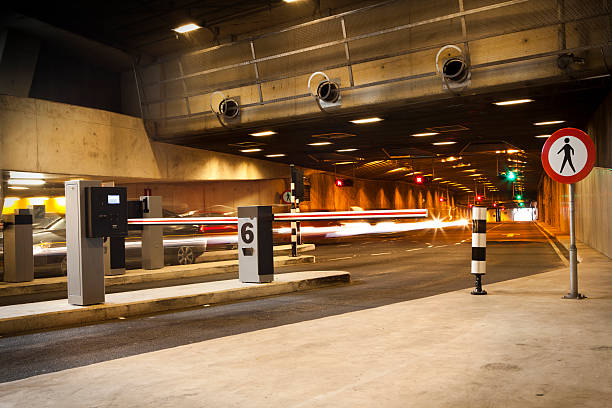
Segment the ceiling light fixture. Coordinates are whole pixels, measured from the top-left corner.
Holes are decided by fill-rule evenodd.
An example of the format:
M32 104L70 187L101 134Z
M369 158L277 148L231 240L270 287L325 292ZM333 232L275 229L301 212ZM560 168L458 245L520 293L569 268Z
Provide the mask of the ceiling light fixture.
M470 174L469 176L471 177L475 177L482 176L482 174L478 173L474 174Z
M447 141L443 142L437 142L431 143L434 145L449 145L457 143L458 142L452 141Z
M465 170L462 170L462 172L474 172L478 170L475 169L469 169Z
M442 178L440 177L436 177L438 178L434 178L433 181L442 180Z
M8 189L17 190L25 190L29 189L29 187L19 186L9 186Z
M362 119L352 120L349 122L356 124L365 124L378 122L383 120L382 118L376 117L372 117L370 118L366 118Z
M240 150L241 152L246 153L257 152L262 151L262 149L256 148L252 149L246 149Z
M283 157L287 155L284 154L271 154L264 156L267 157L272 158L279 157Z
M314 143L310 143L307 145L314 146L320 146L329 145L333 143L331 142L312 142Z
M426 133L421 133L413 134L411 135L415 137L419 137L432 136L440 134L437 132L424 132Z
M547 138L551 136L550 134L542 134L544 135L538 135L534 137L536 138Z
M43 179L44 175L41 173L24 172L16 171L9 171L9 178L14 179Z
M495 105L500 106L512 105L533 102L533 100L531 99L519 99L515 100L511 100L498 102L494 102Z
M276 134L278 132L270 131L264 131L260 132L252 133L249 135L257 137L262 136L267 136Z
M558 120L554 121L550 121L538 122L534 123L534 125L539 126L550 125L563 123L566 121L562 120Z
M38 185L43 185L45 184L45 180L39 179L10 179L6 182L10 185L29 185L33 186Z
M349 152L356 151L359 149L353 148L346 148L348 149L343 149L335 150L338 152Z
M189 23L178 27L173 29L175 32L183 34L186 33L202 28L196 24L192 23Z
M342 165L353 164L356 162L352 161L347 161L343 162L338 162L334 164L336 165Z

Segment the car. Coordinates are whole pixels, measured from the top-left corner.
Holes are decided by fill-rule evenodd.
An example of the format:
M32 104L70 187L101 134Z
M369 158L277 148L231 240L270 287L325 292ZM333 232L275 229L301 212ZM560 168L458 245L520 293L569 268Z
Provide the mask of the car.
M33 228L33 249L35 278L66 275L67 271L66 242L66 220L63 215L53 214L47 214L44 220L40 220ZM206 251L208 239L200 230L198 225L175 225L173 226L164 226L163 239L165 263L169 265L184 265L196 262L197 257ZM125 241L126 251L126 267L131 268L139 268L141 264L141 231L137 229L130 229ZM177 214L164 210L162 215L166 218L178 218ZM3 266L3 236L0 234L0 260Z

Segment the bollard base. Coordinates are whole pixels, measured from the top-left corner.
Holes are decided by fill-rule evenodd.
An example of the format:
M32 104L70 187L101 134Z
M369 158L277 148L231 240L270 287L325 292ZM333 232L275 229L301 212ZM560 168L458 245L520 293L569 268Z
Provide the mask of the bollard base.
M562 299L583 299L587 298L585 295L578 293L574 295L575 294L568 293L568 294L562 297Z
M475 278L475 289L470 293L473 295L485 295L487 294L486 290L482 289L482 274L474 274Z

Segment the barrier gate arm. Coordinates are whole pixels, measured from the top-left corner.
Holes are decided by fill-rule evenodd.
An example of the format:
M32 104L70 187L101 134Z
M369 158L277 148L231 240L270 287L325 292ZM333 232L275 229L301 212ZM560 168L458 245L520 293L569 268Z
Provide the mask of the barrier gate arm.
M285 213L280 213L274 214L274 222L305 221L346 220L373 219L392 219L415 218L424 218L428 216L428 209L403 209L401 210L382 210L360 211L317 212ZM191 218L142 218L128 219L128 225L232 225L238 223L238 217L193 217Z

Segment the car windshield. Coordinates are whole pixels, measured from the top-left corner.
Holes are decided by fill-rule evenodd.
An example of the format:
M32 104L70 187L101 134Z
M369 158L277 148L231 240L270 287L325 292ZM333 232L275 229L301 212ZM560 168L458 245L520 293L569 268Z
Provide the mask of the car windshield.
M33 225L33 229L50 229L57 221L64 218L60 216L61 215L49 213L51 214L46 214L44 218L42 218L34 220ZM64 229L65 227L65 222L64 224Z

